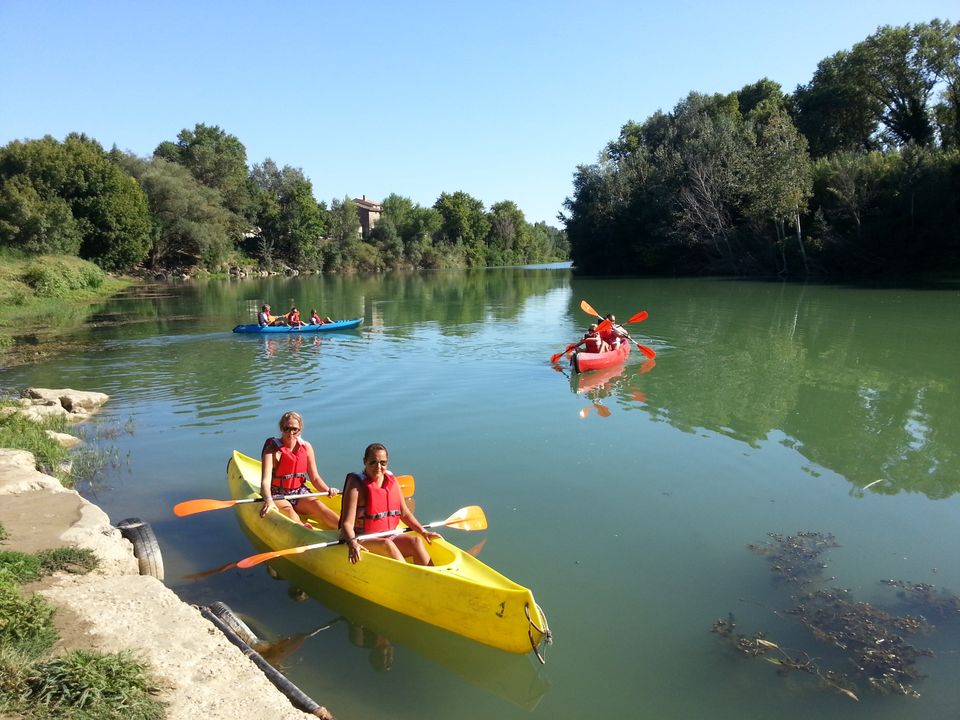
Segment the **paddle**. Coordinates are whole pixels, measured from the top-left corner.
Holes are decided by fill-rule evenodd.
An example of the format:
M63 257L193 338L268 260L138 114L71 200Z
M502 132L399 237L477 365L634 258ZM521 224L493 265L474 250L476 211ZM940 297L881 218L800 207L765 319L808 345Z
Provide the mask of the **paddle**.
M583 344L584 340L581 340L579 343L571 344L563 351L550 357L550 363L555 363L565 354L578 347ZM611 321L601 318L602 322L599 323L597 327L597 332L604 332L609 329L612 325Z
M423 525L423 529L441 526L447 526L469 531L482 530L487 529L487 522L483 510L478 506L468 506L459 510L444 520ZM237 562L237 567L245 569L266 561L276 558L305 552L310 550L324 548L344 544L346 539L342 539L261 553L243 559ZM389 530L356 536L354 539L361 540L387 537L413 531L413 528L408 528Z
M181 517L208 511L232 507L238 504L264 502L263 497L228 500L204 499L195 499L181 502L174 506L173 511L176 516ZM396 478L406 499L414 494L415 482L413 475L401 475ZM278 496L273 499L295 499L307 497L324 496L329 495L329 491L292 495Z
M656 358L656 352L648 346L642 345L633 339L621 326L619 329L629 340L633 342L642 353L647 357L651 359ZM591 315L595 316L599 319L603 319L603 316L594 309L586 300L582 300L580 305L582 310ZM637 313L627 320L627 323L641 322L649 317L647 311L644 310Z

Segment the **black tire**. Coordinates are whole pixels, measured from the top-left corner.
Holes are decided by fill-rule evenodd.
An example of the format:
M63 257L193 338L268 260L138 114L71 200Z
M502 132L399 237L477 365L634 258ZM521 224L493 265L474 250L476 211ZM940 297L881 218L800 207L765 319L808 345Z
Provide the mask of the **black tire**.
M225 603L218 601L208 605L208 610L228 627L242 640L248 645L252 647L256 646L260 643L260 639L256 635L245 622L238 617Z
M164 578L164 570L161 552L157 539L150 525L138 518L127 518L116 525L122 536L133 545L134 554L138 561L140 575L148 575L156 578L162 582Z

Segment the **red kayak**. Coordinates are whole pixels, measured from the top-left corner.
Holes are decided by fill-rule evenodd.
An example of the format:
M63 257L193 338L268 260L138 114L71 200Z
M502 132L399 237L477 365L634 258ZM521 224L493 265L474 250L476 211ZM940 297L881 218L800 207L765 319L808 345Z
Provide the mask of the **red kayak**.
M631 350L631 343L624 341L615 350L597 353L578 351L574 353L571 359L571 365L576 372L583 372L607 368L623 362L628 358Z

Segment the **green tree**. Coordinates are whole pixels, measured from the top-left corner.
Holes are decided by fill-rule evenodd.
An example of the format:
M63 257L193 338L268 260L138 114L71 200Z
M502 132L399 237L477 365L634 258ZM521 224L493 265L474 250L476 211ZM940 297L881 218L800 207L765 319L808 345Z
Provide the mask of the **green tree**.
M0 187L0 245L18 249L30 255L49 254L77 255L81 246L82 236L68 203L55 194L44 201L26 175L18 174L4 181Z
M360 253L360 235L361 227L357 205L347 196L342 200L332 199L329 217L328 241L324 247L325 268L340 269L353 266Z
M868 94L859 81L851 64L849 52L842 51L820 62L810 83L797 88L793 96L794 120L798 128L807 139L812 157L825 157L837 152L849 150L868 150L878 146L873 137L877 127L880 108L879 102Z
M514 202L505 200L492 205L488 214L490 228L487 243L486 265L494 266L516 264L521 264L529 262L530 237L529 228L523 213Z
M463 191L451 193L442 193L433 206L441 216L441 225L438 235L440 243L449 246L458 245L465 254L469 265L478 266L485 264L486 256L485 243L490 227L482 202Z
M406 262L415 267L420 266L425 252L432 247L434 235L439 233L442 223L442 217L438 211L431 207L423 207L406 197L391 193L382 203L383 213L381 218L390 220L396 229L403 243L403 251Z
M133 175L138 178L147 196L153 224L153 243L149 255L150 264L153 268L199 264L210 270L217 270L234 249L236 218L223 204L219 192L198 182L186 167L160 158L143 159L129 155L116 159Z
M317 202L313 194L312 184L299 168L285 166L281 169L269 158L262 163L255 165L250 175L255 205L255 218L260 231L261 260L268 266L274 256L296 268L311 268L322 269L327 266L321 249L328 224L326 208ZM270 257L263 257L262 252L270 248Z
M749 165L751 180L745 211L748 216L758 221L768 220L773 222L784 265L780 270L786 273L786 241L784 225L788 220L794 224L796 241L801 257L805 274L809 274L809 266L801 229L801 213L805 213L812 186L811 168L806 140L798 131L785 111L762 104L756 107L750 117L756 128L756 142L753 160Z
M100 144L84 135L72 133L61 143L48 135L41 140L15 141L7 145L0 154L0 179L7 180L19 175L26 179L46 208L42 215L49 221L59 219L65 223L63 229L51 232L61 238L55 242L63 246L73 246L77 232L80 237L79 255L85 259L92 260L105 269L123 271L133 268L145 259L151 244L151 225L146 197L137 181L109 159ZM19 180L16 186L20 203L28 200L25 180ZM65 216L63 202L68 206L75 225L71 228Z
M199 122L192 131L185 128L178 134L176 142L168 141L161 142L154 151L154 156L182 165L190 170L193 176L202 184L219 191L227 208L241 217L250 218L252 210L252 200L247 182L248 174L246 149L237 137L227 133L218 126L208 126Z

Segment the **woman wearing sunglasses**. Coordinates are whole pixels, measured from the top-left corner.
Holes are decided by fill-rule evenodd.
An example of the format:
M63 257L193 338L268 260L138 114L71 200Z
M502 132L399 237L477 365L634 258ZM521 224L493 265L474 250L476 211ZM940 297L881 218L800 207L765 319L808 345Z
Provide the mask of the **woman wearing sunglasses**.
M428 543L440 534L425 530L405 503L399 484L393 474L387 470L388 454L383 444L373 443L366 448L363 458L364 468L358 473L350 473L346 476L341 517L341 536L348 546L349 552L348 556L351 563L359 562L361 549L366 550L401 561L408 556L417 565L433 565L432 561L423 540ZM420 535L400 534L391 537L365 539L362 543L357 540L357 535L396 529L401 520Z
M325 484L318 471L313 447L300 436L303 428L302 416L293 411L282 414L279 423L282 436L267 438L262 451L261 495L265 498L260 514L262 518L271 510L277 510L291 519L312 527L302 519L312 518L319 522L324 528L337 529L339 519L336 513L321 503L317 498L311 497L280 499L280 496L299 495L313 492L307 484L308 479L319 492L329 492L331 496L337 495L339 491Z

